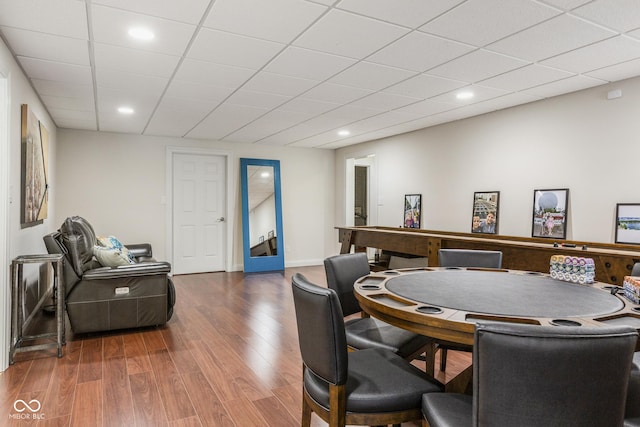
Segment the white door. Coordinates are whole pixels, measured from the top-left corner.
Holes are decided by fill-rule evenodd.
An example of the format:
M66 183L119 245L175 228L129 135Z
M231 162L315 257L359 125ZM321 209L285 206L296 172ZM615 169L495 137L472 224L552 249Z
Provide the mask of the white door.
M225 200L226 178L226 165L224 156L173 153L173 274L182 274L219 271L224 270L226 229L225 219L226 211Z

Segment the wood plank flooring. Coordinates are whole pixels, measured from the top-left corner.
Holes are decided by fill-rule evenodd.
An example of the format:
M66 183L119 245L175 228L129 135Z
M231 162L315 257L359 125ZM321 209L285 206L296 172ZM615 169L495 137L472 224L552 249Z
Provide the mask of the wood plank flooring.
M299 426L301 414L301 365L290 279L295 272L300 272L319 285L327 286L323 266L288 269L284 272L246 275L240 272L174 276L177 298L173 318L163 327L95 334L74 334L68 330L63 358L57 359L55 350L20 353L16 355L16 363L0 374L0 426L142 427L147 426L197 427L212 426ZM446 375L438 371L436 376L443 382L470 364L469 354L449 352ZM25 409L20 399L35 408L37 400L42 406L34 414ZM314 427L326 426L315 414L311 422ZM420 426L418 422L406 426Z

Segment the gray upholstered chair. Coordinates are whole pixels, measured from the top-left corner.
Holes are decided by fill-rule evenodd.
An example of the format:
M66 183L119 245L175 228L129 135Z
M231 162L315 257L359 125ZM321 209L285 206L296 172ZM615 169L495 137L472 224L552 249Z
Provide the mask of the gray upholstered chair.
M48 234L43 237L48 254L63 254L63 277L66 299L66 308L72 330L77 333L105 331L150 326L163 325L171 318L175 301L175 290L170 277L171 265L166 262L157 262L153 257L150 244L143 244L126 245L135 259L133 264L114 267L103 266L94 258L95 233L91 224L82 217L76 216L67 218L58 231Z
M292 289L295 308L300 349L304 366L303 373L303 401L302 426L310 426L312 411L332 427L348 424L367 425L397 424L421 418L421 400L423 394L441 391L441 387L427 380L423 372L390 350L378 348L349 352L347 348L343 315L338 297L334 290L318 286L310 282L298 272L292 278Z
M626 403L624 427L640 427L640 352L634 353L633 362L630 375ZM640 263L635 264L640 266Z
M565 427L602 426L622 426L625 413L625 398L634 349L638 338L637 330L627 326L595 327L562 327L499 323L478 323L475 332L473 360L473 396L441 392L438 397L425 394L422 405L424 416L423 425L435 427L493 426L498 427L561 426Z
M500 269L502 266L502 251L478 250L456 249L440 249L438 253L440 267L465 267L488 268L493 268Z
M500 269L502 266L502 251L478 250L456 249L440 249L438 254L439 258L439 266L450 268L460 267L481 268L491 268ZM438 347L440 350L440 370L444 372L446 369L447 351L451 350L471 352L473 347L452 343L438 342Z
M635 262L630 275L633 276L640 276L640 262L637 262L636 264Z
M345 324L347 344L352 350L358 350L372 348L383 348L388 349L408 360L413 360L423 353L427 352L427 372L433 374L433 364L434 340L428 337L405 330L368 316L363 312L354 294L353 286L356 280L370 273L367 255L364 252L336 255L325 259L324 263L328 287L334 290L338 296L344 317L357 313L362 313L362 317L347 320Z

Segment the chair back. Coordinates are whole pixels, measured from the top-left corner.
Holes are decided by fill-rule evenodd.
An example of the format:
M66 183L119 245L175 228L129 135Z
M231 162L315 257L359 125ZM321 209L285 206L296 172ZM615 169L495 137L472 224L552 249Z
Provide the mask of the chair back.
M626 394L632 359L638 335L635 329L626 326L604 327L561 327L498 323L477 323L473 356L473 426L606 426L623 426Z
M297 322L299 345L304 365L316 375L322 378L329 383L339 385L346 383L348 364L347 347L343 315L338 297L332 289L324 288L311 283L301 273L295 273L292 278L292 289Z
M342 254L329 257L324 260L325 269L328 287L336 292L339 299L344 316L348 316L355 313L362 311L353 291L354 283L357 279L370 273L370 269L366 253L362 252L356 253Z
M440 267L466 267L489 268L502 268L502 251L477 250L455 249L440 249L438 254Z
M639 262L634 263L630 276L640 276L640 262Z

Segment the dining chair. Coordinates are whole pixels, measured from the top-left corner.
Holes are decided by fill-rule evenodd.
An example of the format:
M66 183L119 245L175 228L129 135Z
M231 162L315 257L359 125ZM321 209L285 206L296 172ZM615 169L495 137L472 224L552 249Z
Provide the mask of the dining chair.
M640 276L640 262L639 262L634 263L630 276Z
M484 268L489 268L500 269L502 266L502 257L503 255L501 251L483 250L451 249L440 249L438 253L440 267L446 267L450 268L459 267ZM436 346L440 351L440 370L444 373L446 369L447 355L448 350L471 352L473 347L441 341L439 341Z
M350 349L357 350L372 348L384 348L392 351L407 360L413 360L426 352L426 372L433 376L435 343L432 338L405 330L369 316L363 312L354 294L354 281L371 273L366 252L357 253L342 254L329 257L324 260L325 269L328 287L332 289L337 293L344 316L349 316L361 312L361 317L346 320L345 325L347 344Z
M450 393L441 393L437 396L425 394L422 401L423 426L436 427L492 426L497 427L561 426L566 427L598 426L622 426L625 415L625 400L633 354L638 336L637 330L628 326L590 327L564 327L501 323L477 322L474 337L472 396Z
M421 400L423 395L442 391L441 387L427 379L422 371L388 349L377 348L348 352L343 314L337 294L334 290L318 286L308 281L300 272L292 276L292 290L296 316L299 343L303 364L303 393L302 426L309 427L313 411L331 427L349 425L388 425L421 419Z
M626 401L624 427L640 427L640 352L634 352L633 362L630 375Z

